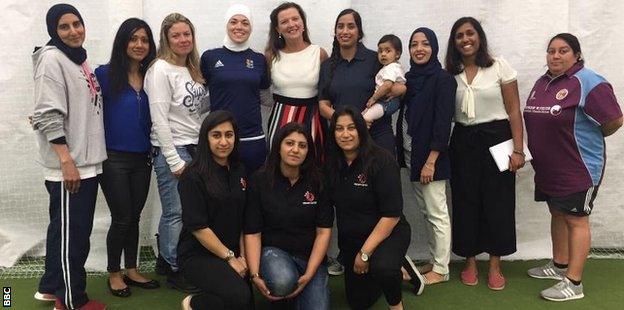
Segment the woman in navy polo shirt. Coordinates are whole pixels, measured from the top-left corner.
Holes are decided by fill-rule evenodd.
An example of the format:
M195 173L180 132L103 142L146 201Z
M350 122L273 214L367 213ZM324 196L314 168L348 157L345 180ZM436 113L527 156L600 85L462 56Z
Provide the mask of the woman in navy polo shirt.
M366 48L361 42L364 36L361 17L358 12L352 9L344 9L337 17L334 28L334 36L332 52L330 58L323 62L321 66L318 86L319 92L319 110L322 116L329 120L338 106L351 105L362 112L366 107L366 103L375 90L375 76L381 67L376 52ZM395 145L390 115L386 115L371 124L369 131L375 143L380 146L395 154ZM396 82L392 89L391 96L401 96L405 91L405 85Z
M251 277L258 290L278 307L291 301L277 301L275 296L293 298L296 309L329 309L329 292L327 284L327 267L324 262L329 243L333 221L333 207L327 201L324 189L321 185L321 176L315 164L315 149L313 140L309 132L301 124L292 122L278 130L266 165L251 178L249 195L245 213L245 249Z
M410 242L410 226L402 213L403 203L399 168L393 156L386 150L373 143L360 111L351 106L340 107L333 115L330 124L330 132L333 139L328 140L327 183L330 198L336 209L338 233L338 243L345 266L345 289L348 302L352 309L365 309L373 305L383 292L390 309L403 309L401 288L402 284L402 275L401 268L405 261L405 255ZM419 285L418 294L422 292L423 285Z
M182 175L178 187L182 209L183 226L178 247L179 261L184 277L191 283L201 289L201 294L189 295L182 301L182 309L195 309L244 310L253 308L252 295L247 277L247 266L241 246L243 214L246 198L247 183L244 168L238 160L238 146L237 125L232 113L225 111L216 111L209 114L201 124L197 153Z
M249 175L261 166L267 156L267 148L265 136L262 126L260 91L266 89L271 85L267 70L266 61L263 55L252 50L249 46L253 23L250 9L246 5L236 4L230 7L225 15L226 33L222 47L205 51L201 58L201 70L210 94L210 110L228 110L234 114L239 126L240 142L240 157Z
M550 40L546 56L548 71L538 79L528 99L524 111L529 147L533 156L532 165L535 171L535 201L547 201L551 215L551 229L553 260L546 265L530 269L527 274L535 278L545 278L562 280L553 286L541 292L543 298L556 301L579 299L584 297L581 279L590 244L589 216L603 176L606 158L604 137L611 135L623 125L622 112L611 86L603 77L585 67L578 38L568 33L559 33Z
M141 213L147 198L151 176L151 159L149 155L151 148L150 137L151 123L148 99L143 87L143 78L149 64L155 58L156 48L150 27L142 19L130 18L122 23L116 35L109 63L96 69L95 73L102 88L104 111L104 125L108 158L103 164L101 186L111 213L111 222L106 241L108 257L109 289L114 296L127 297L131 294L128 284L150 289L159 287L158 281L145 279L136 269L139 232L139 222ZM120 261L123 250L126 274L121 274Z

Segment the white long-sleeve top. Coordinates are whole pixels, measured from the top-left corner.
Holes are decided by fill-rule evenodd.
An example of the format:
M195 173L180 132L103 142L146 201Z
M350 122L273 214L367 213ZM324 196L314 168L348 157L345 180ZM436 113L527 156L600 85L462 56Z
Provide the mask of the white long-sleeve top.
M200 111L204 101L208 100L208 93L202 84L194 81L186 67L178 66L169 63L159 58L148 70L145 77L144 87L149 99L151 119L152 119L151 144L160 148L171 170L176 171L182 168L185 163L178 154L175 147L192 144L197 144L202 118Z

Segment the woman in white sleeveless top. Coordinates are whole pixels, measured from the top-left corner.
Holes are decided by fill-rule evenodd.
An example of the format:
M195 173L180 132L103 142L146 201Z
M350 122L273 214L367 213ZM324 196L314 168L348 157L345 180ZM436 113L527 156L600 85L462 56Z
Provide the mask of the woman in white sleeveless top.
M271 144L276 131L289 122L295 122L303 124L310 129L318 154L322 149L324 139L325 123L321 120L318 109L317 86L321 61L328 58L326 51L317 45L311 44L308 33L305 14L300 6L294 3L289 2L280 5L272 11L270 18L271 22L269 40L265 53L270 69L275 104L271 113L268 126L269 144Z

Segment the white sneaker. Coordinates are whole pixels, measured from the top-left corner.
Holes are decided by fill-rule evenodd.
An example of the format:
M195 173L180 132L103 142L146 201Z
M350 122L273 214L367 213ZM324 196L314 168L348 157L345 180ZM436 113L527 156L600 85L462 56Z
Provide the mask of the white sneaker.
M551 259L546 265L532 268L527 271L528 275L534 278L543 279L548 279L563 280L567 271L567 268L559 268L555 266L553 261Z
M543 298L552 301L566 301L571 300L580 299L584 297L583 291L583 287L582 283L578 285L574 285L567 277L564 277L563 280L551 287L542 291L540 294Z
M56 300L56 296L53 294L47 294L41 293L37 291L34 295L34 297L36 300L43 301L48 301L52 302Z

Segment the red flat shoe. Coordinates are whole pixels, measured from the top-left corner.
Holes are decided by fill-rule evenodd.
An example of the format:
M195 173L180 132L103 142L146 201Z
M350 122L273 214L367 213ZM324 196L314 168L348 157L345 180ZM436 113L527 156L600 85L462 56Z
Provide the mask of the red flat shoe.
M478 272L476 268L474 269L464 269L461 273L460 275L461 281L464 285L473 286L477 285L478 283Z
M492 290L499 291L504 289L506 284L506 280L502 274L501 273L491 274L491 272L488 276L488 287Z

